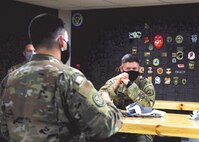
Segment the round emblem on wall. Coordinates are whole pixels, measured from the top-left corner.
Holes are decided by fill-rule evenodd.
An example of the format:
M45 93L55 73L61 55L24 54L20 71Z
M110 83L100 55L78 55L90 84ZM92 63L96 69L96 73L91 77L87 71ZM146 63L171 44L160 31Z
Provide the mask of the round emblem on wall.
M182 51L178 51L177 53L177 57L175 57L179 60L182 60L183 58L183 52Z
M177 62L176 58L172 58L172 63L176 63Z
M167 43L171 43L173 39L171 38L173 37L169 36L166 38Z
M154 66L158 66L160 63L159 59L158 58L154 58L153 60L153 64Z
M177 35L175 39L176 43L180 44L181 43L183 42L183 36L181 35Z
M185 85L186 85L187 81L186 78L183 78L182 80L182 84Z
M157 69L157 73L161 75L163 72L163 68L159 67Z
M154 45L156 49L161 49L164 43L164 41L162 35L156 35L154 38Z
M188 59L190 60L194 60L195 58L195 53L192 51L191 50L188 54Z
M155 47L151 44L149 44L148 48L151 52L154 48Z
M74 15L73 13L72 20L72 24L75 26L80 26L83 22L83 16L79 13L75 13Z

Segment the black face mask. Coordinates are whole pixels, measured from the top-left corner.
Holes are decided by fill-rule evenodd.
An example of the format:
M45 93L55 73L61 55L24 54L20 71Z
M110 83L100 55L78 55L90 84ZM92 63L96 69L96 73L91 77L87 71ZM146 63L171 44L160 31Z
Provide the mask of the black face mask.
M61 60L65 65L67 62L70 57L70 46L68 42L67 43L67 50L61 52Z
M140 73L138 72L140 71L136 71L130 70L132 71L124 71L129 74L129 80L133 82L134 81L136 80Z

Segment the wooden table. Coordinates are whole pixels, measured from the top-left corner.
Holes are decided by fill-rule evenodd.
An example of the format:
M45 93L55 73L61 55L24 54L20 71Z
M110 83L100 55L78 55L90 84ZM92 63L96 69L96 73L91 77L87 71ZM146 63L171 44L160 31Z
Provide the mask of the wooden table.
M152 107L156 109L161 109L176 110L188 110L190 111L195 110L199 110L199 102L191 102L175 101L160 100L156 100L155 103L156 104Z
M199 138L199 120L192 120L188 118L188 115L182 114L177 114L167 113L161 118L150 118L144 117L146 118L136 117L124 117L123 122L123 126L120 131L121 132L128 133L147 134L163 136L183 137L192 138Z

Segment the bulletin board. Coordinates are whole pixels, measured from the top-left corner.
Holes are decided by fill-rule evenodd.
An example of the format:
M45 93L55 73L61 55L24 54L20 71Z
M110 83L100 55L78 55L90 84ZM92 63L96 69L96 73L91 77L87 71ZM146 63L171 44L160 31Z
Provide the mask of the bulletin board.
M89 80L90 80L98 90L106 81L119 73L120 60L124 54L129 53L138 56L142 70L142 76L151 80L155 87L156 91L156 99L184 101L199 101L199 86L199 68L198 64L199 48L198 40L199 26L197 16L199 5L177 5L173 6L166 6L152 7L134 8L122 9L102 10L80 11L73 11L73 15L78 13L83 19L81 24L77 26L72 23L72 66L81 70ZM156 44L162 42L159 48Z

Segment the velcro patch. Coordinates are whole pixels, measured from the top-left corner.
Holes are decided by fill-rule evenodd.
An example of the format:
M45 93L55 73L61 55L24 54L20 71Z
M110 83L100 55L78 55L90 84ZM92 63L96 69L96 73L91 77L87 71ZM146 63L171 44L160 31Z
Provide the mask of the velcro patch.
M81 84L84 78L81 76L77 76L77 79L76 77L75 81L77 84Z
M102 98L102 97L97 94L95 94L92 96L93 100L97 106L101 107L105 106L105 102Z

